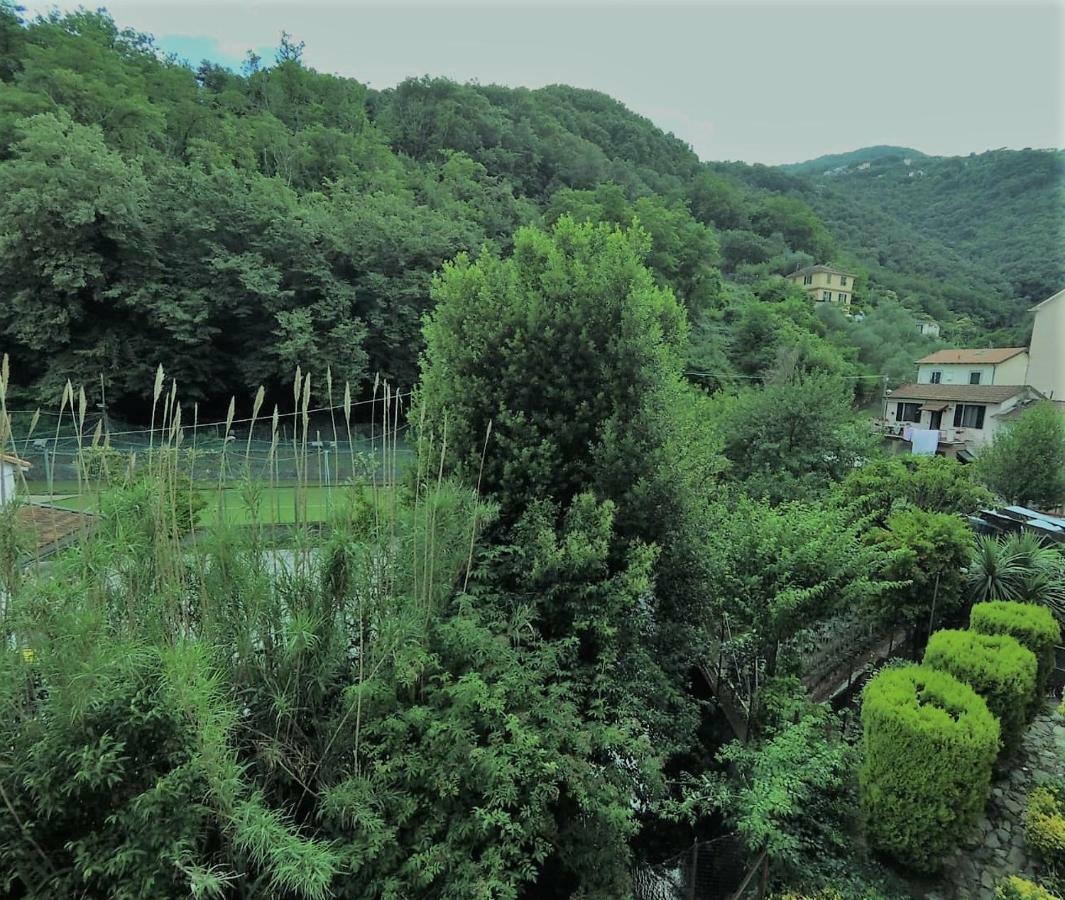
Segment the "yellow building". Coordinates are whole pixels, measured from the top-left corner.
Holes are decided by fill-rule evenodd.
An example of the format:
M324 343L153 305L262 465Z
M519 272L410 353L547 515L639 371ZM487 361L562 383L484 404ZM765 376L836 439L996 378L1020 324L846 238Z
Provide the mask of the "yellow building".
M845 312L849 313L855 280L855 276L851 273L827 266L815 265L800 269L785 277L790 281L802 287L809 297L818 302L831 303L840 307Z

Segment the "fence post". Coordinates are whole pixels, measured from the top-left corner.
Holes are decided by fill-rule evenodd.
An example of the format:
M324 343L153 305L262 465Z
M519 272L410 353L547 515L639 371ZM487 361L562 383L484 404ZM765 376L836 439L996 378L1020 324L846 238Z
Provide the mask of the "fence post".
M765 900L768 887L768 855L764 853L763 858L762 872L759 881L758 896L758 900Z
M698 862L698 850L699 844L697 840L693 843L691 852L690 873L687 900L695 900L696 894L696 881Z

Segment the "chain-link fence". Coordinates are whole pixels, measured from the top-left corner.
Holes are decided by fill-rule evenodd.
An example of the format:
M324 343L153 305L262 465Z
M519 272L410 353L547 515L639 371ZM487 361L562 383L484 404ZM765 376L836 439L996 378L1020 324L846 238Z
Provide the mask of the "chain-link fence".
M408 440L409 429L402 425L384 436L380 425L361 424L349 426L321 415L312 419L306 432L290 417L279 422L275 439L271 421L259 422L253 429L237 424L227 430L224 423L182 426L179 443L174 432L130 427L89 417L80 432L69 424L58 429L40 426L30 434L26 423L12 435L7 447L33 466L25 474L32 491L43 493L71 491L81 479L94 478L103 465L113 474L131 466L135 469L146 464L152 452L163 444L178 445L174 456L180 469L198 483L219 483L248 477L283 485L296 483L334 485L353 480L391 481L401 476L412 463L415 453Z

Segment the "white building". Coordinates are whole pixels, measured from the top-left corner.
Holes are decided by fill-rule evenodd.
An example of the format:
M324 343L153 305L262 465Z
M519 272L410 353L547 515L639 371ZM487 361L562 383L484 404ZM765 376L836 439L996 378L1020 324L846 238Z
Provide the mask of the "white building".
M31 467L30 463L12 455L0 452L0 505L14 499L17 486L21 478L20 474Z
M1065 408L1065 289L1053 295L1032 308L1035 314L1030 352L1030 358L1026 382L1057 403Z
M916 320L916 328L921 335L934 338L939 338L941 333L941 327L937 322L929 318L925 318Z
M950 349L937 351L917 361L918 369L917 384L972 385L1021 385L1028 384L1027 378L1029 357L1027 347L1015 348L969 349Z
M900 452L921 452L920 447L927 451L968 460L974 458L981 448L992 441L997 430L1030 404L1044 398L1030 386L1018 384L995 385L939 382L901 385L886 396L881 426L884 433Z

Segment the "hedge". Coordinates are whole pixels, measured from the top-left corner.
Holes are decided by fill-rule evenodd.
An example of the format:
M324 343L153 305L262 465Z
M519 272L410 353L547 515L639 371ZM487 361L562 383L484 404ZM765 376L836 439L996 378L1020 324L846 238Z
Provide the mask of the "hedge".
M990 711L999 719L1002 743L1006 752L1013 752L1019 745L1024 733L1028 708L1031 704L1036 682L1037 662L1033 653L1009 635L989 635L959 630L941 630L932 635L925 650L924 664L938 670L948 672L974 689L985 701Z
M1026 837L1028 844L1040 854L1047 864L1057 868L1065 868L1065 781L1061 779L1038 786L1030 793L1026 817Z
M865 688L861 713L864 735L864 756L859 773L861 803L869 844L917 870L930 871L970 832L983 813L990 786L992 766L999 748L1000 726L985 702L972 688L945 672L913 664L882 670Z
M1054 665L1054 648L1061 638L1059 626L1050 610L1036 604L1007 601L992 601L973 605L970 615L970 629L979 633L991 635L1005 634L1013 637L1035 654L1038 664L1037 678L1031 710L1033 715L1039 711L1045 693L1047 680Z
M1012 875L1000 881L996 888L995 900L1059 900L1057 895L1035 883L1020 876Z

